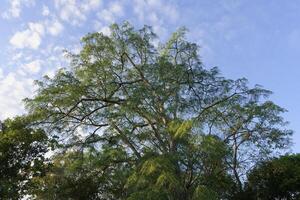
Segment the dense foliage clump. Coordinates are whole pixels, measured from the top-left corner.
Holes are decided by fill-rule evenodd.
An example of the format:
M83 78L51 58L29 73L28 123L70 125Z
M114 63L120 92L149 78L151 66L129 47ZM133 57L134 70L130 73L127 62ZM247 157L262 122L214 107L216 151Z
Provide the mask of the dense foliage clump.
M41 129L37 130L30 127L30 120L25 117L18 117L13 120L6 120L1 124L0 135L0 199L18 199L28 192L31 184L30 183L31 178L43 176L46 168L46 160L44 156L48 149L47 149L49 142L47 135Z
M296 200L300 199L300 153L295 155L288 155L284 156L260 163L250 172L248 176L248 180L245 187L246 194L253 199L260 199L264 200L275 199L285 199Z

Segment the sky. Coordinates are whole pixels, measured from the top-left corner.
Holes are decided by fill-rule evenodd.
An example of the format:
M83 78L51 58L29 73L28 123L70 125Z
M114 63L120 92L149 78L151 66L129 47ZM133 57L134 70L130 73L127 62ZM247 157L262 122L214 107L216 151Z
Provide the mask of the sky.
M80 51L80 38L90 32L100 32L109 33L109 25L115 22L120 23L126 20L137 28L150 24L163 42L179 27L185 26L189 31L187 35L188 39L200 45L200 56L205 66L210 67L217 66L225 77L234 79L246 77L251 85L259 84L275 93L269 99L288 110L284 115L285 119L290 122L288 128L294 130L292 151L300 154L300 125L298 116L300 115L300 1L295 0L287 1L235 0L80 0L0 0L0 120L24 113L22 99L34 95L35 87L33 82L46 74L52 76L58 68L65 66L69 63L64 56L63 50L68 50L75 53Z

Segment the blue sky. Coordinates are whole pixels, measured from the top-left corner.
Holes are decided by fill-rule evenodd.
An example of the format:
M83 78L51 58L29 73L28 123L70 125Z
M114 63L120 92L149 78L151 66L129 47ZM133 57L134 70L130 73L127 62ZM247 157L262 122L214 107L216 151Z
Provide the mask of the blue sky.
M33 95L34 88L32 81L39 78L44 74L52 75L56 69L67 64L62 52L63 48L77 53L80 49L80 38L89 32L101 31L107 33L109 25L114 22L128 21L138 28L145 24L153 26L156 33L164 40L179 27L184 26L189 29L188 38L201 46L200 55L206 67L218 66L226 77L233 78L247 77L251 85L259 84L273 91L272 100L289 111L284 116L290 123L289 128L295 130L293 152L300 152L300 126L298 117L300 112L300 79L300 1L220 0L91 0L1 0L0 7L0 113L0 120L24 112L21 99Z

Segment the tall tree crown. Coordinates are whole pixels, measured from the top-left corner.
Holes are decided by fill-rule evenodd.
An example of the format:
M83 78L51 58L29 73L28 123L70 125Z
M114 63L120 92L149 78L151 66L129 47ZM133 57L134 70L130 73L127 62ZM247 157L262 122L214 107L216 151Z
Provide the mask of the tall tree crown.
M289 141L290 130L284 130L285 122L280 115L286 110L265 99L271 92L260 87L248 88L246 79L231 80L221 76L217 68L205 69L198 56L198 45L187 41L185 37L185 29L178 29L165 44L156 45L155 41L157 37L149 26L136 31L129 23L119 25L115 24L111 26L111 34L107 36L100 33L90 33L82 39L82 49L79 54L69 54L71 61L70 68L62 69L52 78L46 77L41 81L37 81L39 88L34 98L25 100L29 113L46 129L60 137L65 146L97 148L101 153L103 149L118 150L126 153L124 162L135 163L131 165L133 170L125 187L133 188L142 187L127 195L136 199L149 193L149 199L162 192L169 199L188 199L197 198L199 191L215 191L220 177L227 181L229 176L233 176L236 183L242 188L242 175L252 162L270 154L272 148L284 148ZM224 171L231 171L227 175Z

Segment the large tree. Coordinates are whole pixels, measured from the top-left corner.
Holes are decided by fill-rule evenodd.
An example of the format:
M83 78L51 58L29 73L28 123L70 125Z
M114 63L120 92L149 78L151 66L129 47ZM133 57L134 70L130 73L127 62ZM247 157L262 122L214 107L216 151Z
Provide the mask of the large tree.
M185 29L180 29L174 33L166 43L155 45L156 36L150 27L146 26L136 31L129 23L111 25L111 34L107 36L100 33L90 33L82 39L82 51L78 54L69 54L72 64L67 68L59 70L53 78L46 77L37 83L39 88L35 97L26 101L29 112L41 126L60 138L65 147L74 148L95 148L98 152L109 151L125 152L126 157L119 160L130 167L132 173L128 174L123 197L112 197L112 199L138 199L142 197L147 199L197 199L207 195L212 199L227 198L229 189L235 184L241 191L243 175L250 167L244 167L244 163L256 163L255 159L249 162L249 158L265 159L271 152L271 148L285 148L291 133L283 128L285 124L280 115L285 110L265 99L271 92L258 86L249 88L245 79L232 80L221 77L217 68L205 69L198 56L198 45L185 40Z
M47 151L48 137L42 130L35 130L30 127L30 120L25 117L17 117L14 119L7 119L1 124L0 135L0 199L20 199L25 194L26 194L31 185L31 180L33 177L42 176L45 168L45 158L44 156Z

